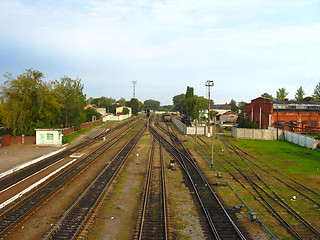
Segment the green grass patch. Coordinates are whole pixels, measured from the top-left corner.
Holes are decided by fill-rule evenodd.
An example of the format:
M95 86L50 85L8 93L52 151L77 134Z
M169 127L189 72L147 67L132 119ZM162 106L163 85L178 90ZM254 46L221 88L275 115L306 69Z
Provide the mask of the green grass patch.
M265 162L265 163L273 165L279 169L283 169L285 172L293 174L317 174L316 169L317 167L320 168L320 150L313 150L298 146L294 144L282 140L272 141L254 140L236 139L238 140L234 143L242 149L251 153L256 156L260 160Z
M104 123L100 123L100 124L95 125L78 131L70 134L64 135L62 136L62 140L63 144L69 143L80 136L80 135L84 134L89 131L93 129L95 127L101 125L105 124Z

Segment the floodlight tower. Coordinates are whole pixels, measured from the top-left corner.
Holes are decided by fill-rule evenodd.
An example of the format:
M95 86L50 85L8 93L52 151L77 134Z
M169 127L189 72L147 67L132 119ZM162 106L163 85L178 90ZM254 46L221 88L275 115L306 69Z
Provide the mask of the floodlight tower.
M137 83L137 82L135 79L133 82L132 80L133 88L133 98L135 98L135 86Z
M208 99L209 97L208 106L208 137L210 137L210 87L213 87L214 85L214 84L213 80L207 80L205 84L206 87L208 87Z

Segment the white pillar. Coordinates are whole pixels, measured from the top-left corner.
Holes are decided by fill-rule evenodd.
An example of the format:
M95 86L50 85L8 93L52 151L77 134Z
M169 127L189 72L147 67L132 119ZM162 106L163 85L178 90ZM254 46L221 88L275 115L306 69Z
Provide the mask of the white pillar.
M262 110L260 106L259 117L259 129L261 129L261 117L262 119L261 112Z
M269 122L268 126L271 126L271 114L269 114Z
M254 117L253 111L255 110L252 108L251 115L251 121L253 122L254 121L253 117Z

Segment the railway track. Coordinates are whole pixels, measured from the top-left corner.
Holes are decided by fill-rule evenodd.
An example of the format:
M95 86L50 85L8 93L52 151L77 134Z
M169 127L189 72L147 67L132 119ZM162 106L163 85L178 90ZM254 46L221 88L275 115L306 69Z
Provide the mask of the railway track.
M283 177L293 180L283 174L275 176L274 172L281 173L278 170L274 171L266 170L266 165L256 160L248 159L249 155L232 144L226 136L222 134L220 134L221 139L228 154L228 157L220 151L215 149L216 156L215 161L230 174L230 176L238 182L244 188L268 211L280 222L290 235L298 239L319 239L320 235L319 231L303 217L273 189L269 179L273 179L272 185L277 184L277 188L279 188L279 184L281 184L288 189L285 191L295 191L301 197L305 197L306 201L309 201L316 206L318 205L318 201L314 197L316 194L310 189L302 184L299 185L300 190L290 184L284 180ZM197 142L202 144L201 150L202 148L210 157L211 147L200 138L197 139L201 140ZM305 191L313 194L313 196L302 193L304 187L305 187ZM294 180L295 184L299 184ZM273 181L278 180L276 183Z
M133 240L134 239L170 239L169 234L167 206L167 198L164 171L164 164L162 151L162 147L159 141L156 141L154 137L149 163L147 179L144 191L143 203L141 212L138 217L137 226ZM156 148L156 144L159 144L159 148Z
M105 167L100 173L85 190L67 210L61 217L57 223L49 232L43 239L73 239L77 237L85 227L93 212L96 208L103 197L108 187L115 178L130 153L144 132L146 126L144 125L131 139L122 149L112 160L110 164Z
M72 154L77 151L86 147L102 139L109 134L123 127L132 122L136 121L136 119L132 119L132 120L122 123L113 128L108 130L104 130L93 138L88 138L83 142L69 149L67 149L54 155L36 163L29 166L0 179L0 191L1 191L16 183L29 176L53 164L63 158Z
M183 149L183 144L180 142L178 137L174 137L174 134L169 134L175 146L166 139L154 128L150 127L152 133L165 147L175 158L180 164L186 175L193 189L202 208L203 212L206 217L210 230L207 234L207 238L218 239L246 239L246 238L230 215L225 208L210 186L206 179L197 166L194 161Z
M22 220L30 215L34 209L38 207L49 198L59 189L72 180L78 173L82 171L90 165L100 156L107 150L112 146L122 139L123 135L124 136L140 123L138 122L132 126L128 129L124 131L116 137L105 143L96 149L90 154L80 160L75 164L66 169L67 170L56 176L41 187L32 193L27 197L13 206L9 209L0 215L0 237L4 237L8 231L14 227Z

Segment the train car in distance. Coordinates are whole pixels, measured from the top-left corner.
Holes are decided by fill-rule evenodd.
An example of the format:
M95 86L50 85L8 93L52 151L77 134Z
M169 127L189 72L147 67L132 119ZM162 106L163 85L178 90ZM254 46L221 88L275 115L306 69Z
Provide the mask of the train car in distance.
M171 122L172 121L172 117L170 113L164 113L163 116L163 121L166 122Z

